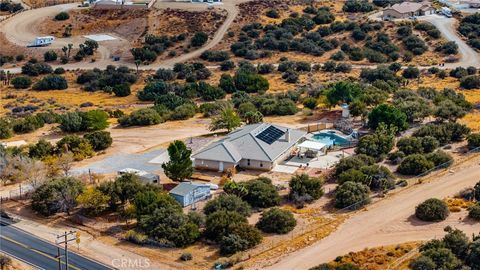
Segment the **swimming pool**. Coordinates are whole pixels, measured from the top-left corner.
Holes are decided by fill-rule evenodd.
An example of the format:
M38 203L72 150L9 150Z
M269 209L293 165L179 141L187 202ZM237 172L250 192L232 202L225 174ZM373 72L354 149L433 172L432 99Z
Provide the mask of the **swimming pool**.
M312 138L316 141L320 142L328 146L334 145L337 146L347 146L352 144L352 142L346 138L339 135L334 132L336 131L325 131L313 135Z

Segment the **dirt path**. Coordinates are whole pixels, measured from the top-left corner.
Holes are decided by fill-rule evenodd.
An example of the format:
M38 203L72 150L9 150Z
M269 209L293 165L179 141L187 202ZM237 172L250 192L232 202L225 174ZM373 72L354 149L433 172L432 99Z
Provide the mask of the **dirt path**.
M429 198L442 198L453 195L462 189L473 185L478 181L480 155L457 166L454 173L445 172L442 176L432 176L433 181L412 187L370 206L365 210L354 215L340 226L338 230L319 242L302 250L290 254L278 260L267 269L308 269L322 263L334 260L337 256L345 254L351 251L360 251L366 248L389 245L411 241L426 240L444 236L443 228L448 225L461 229L468 235L479 232L480 228L478 224L462 219L465 214L454 213L445 221L437 223L428 223L419 221L412 216L417 205Z
M444 65L448 68L454 68L460 66L466 67L471 66L478 67L480 64L480 59L479 54L464 41L460 36L456 29L456 19L452 18L447 18L443 16L435 15L431 15L429 16L425 16L419 17L419 20L427 21L435 25L445 38L450 41L454 41L458 45L459 53L461 57L459 61L455 63L447 63Z

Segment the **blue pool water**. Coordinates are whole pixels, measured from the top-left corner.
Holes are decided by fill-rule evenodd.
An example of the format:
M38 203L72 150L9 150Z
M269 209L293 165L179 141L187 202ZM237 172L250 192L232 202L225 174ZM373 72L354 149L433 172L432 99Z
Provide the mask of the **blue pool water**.
M322 132L313 135L313 139L326 145L329 146L333 145L340 146L350 145L351 143L349 140L342 137L334 133L326 132Z

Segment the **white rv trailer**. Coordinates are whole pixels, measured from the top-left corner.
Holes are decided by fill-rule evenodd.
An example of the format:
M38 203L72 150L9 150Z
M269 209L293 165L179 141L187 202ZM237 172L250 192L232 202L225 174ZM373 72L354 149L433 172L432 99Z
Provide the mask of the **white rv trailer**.
M51 44L52 44L55 39L53 36L46 36L42 37L36 37L34 41L30 44L26 46L28 47L38 47L47 46Z

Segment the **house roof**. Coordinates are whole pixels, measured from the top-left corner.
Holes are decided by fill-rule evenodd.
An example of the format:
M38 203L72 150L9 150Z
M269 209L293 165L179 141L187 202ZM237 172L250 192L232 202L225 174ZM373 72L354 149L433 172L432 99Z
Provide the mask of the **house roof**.
M397 4L395 4L390 7L385 8L385 10L394 10L401 14L415 12L419 10L425 10L431 7L430 3L426 1L424 2L419 2L421 3L413 2L404 2Z
M231 133L224 138L206 147L193 155L193 158L207 160L220 161L232 163L236 163L242 159L249 159L263 161L274 161L283 153L297 143L306 133L305 131L293 129L289 129L281 126L263 123L244 126ZM289 140L285 140L286 134L275 140L268 142L257 137L261 133L270 127L274 127L283 133L289 133Z
M185 196L189 194L199 187L203 187L203 186L211 188L207 185L198 184L187 182L182 182L170 191L169 193L181 196Z

